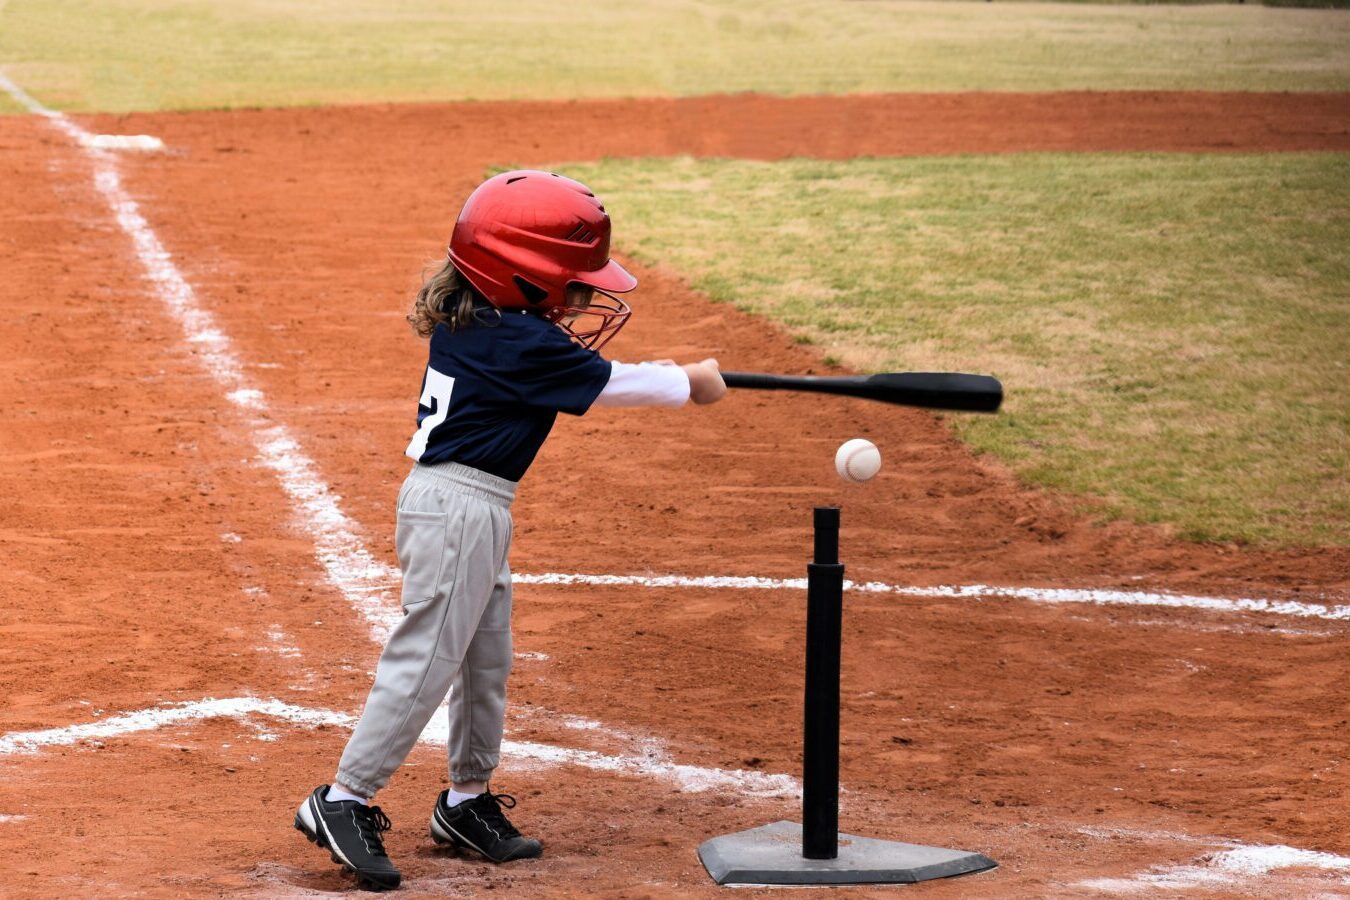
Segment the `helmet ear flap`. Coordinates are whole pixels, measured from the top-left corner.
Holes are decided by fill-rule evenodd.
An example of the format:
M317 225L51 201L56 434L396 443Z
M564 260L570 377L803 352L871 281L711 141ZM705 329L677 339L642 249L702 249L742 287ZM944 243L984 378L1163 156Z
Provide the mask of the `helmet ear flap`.
M531 306L539 306L549 297L546 289L532 283L517 273L512 279L524 298Z

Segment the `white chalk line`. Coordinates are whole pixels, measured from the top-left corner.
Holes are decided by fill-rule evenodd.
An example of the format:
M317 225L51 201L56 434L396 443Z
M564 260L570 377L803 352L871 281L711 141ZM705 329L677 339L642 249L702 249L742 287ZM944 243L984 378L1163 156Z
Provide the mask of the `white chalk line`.
M0 754L32 753L44 747L67 746L90 740L96 740L217 717L242 718L250 714L258 714L281 719L303 727L347 724L351 718L344 714L295 706L278 700L249 697L220 699L211 698L172 706L155 707L122 714L83 724L25 732L13 732L0 736Z
M1047 604L1073 603L1094 605L1181 608L1234 613L1241 612L1264 613L1335 620L1350 620L1350 606L1254 598L1228 598L1149 591L1130 591L1091 589L1014 587L983 585L917 587L874 582L857 583L845 580L845 591L921 598L970 599L1015 599ZM806 590L806 578L781 579L745 576L626 575L543 573L513 575L514 583L535 585L638 586L650 588L680 588L758 590Z
M245 376L245 366L212 313L200 304L194 292L136 203L123 188L116 158L93 143L95 136L58 111L48 109L0 72L0 88L83 147L94 164L94 182L121 228L127 233L150 282L204 368L222 388L227 399L246 414L249 434L262 465L273 472L287 495L304 531L314 536L316 556L329 580L365 619L376 641L382 643L399 614L387 607L396 570L371 555L358 536L358 529L339 507L338 499L322 478L315 462L305 453L287 427L273 420L264 393Z
M1336 881L1350 886L1350 857L1281 845L1259 845L1224 839L1207 839L1168 833L1136 832L1125 829L1082 828L1080 832L1094 837L1107 839L1123 837L1208 844L1215 848L1190 864L1173 866L1157 866L1124 878L1095 878L1078 882L1077 886L1110 893L1136 894L1197 889L1230 889L1239 887L1245 882L1268 877L1279 870L1292 868L1320 870L1329 873L1347 873ZM1309 887L1320 882L1309 879Z
M548 765L571 765L613 774L652 778L669 783L686 793L732 789L760 797L797 797L801 789L796 779L788 775L674 763L658 739L642 739L611 730L602 723L577 717L564 717L563 727L599 731L604 735L638 742L638 752L610 754L531 741L504 740L501 752L514 761L529 760ZM357 717L332 710L299 706L276 699L247 697L210 698L134 711L83 724L25 732L14 732L0 736L0 755L30 754L49 747L68 746L215 718L231 718L246 722L251 715L278 719L297 727L312 728L322 725L352 728ZM448 723L444 716L436 716L421 735L420 742L444 748L448 741ZM275 739L263 731L258 739Z

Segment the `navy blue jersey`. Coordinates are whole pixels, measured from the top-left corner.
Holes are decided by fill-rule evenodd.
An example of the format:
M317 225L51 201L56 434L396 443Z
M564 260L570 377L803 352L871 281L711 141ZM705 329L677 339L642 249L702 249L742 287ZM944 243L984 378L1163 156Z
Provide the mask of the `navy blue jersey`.
M557 327L532 314L519 311L504 312L498 325L475 324L455 332L439 325L431 336L429 361L420 397L417 429L406 454L424 465L452 461L513 481L521 480L549 433L559 411L581 416L609 382L611 365L596 352L579 346Z

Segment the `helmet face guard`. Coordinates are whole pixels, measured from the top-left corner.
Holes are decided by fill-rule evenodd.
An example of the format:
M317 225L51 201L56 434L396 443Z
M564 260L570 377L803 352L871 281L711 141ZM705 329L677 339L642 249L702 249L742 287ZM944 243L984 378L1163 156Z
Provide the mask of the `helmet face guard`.
M619 332L631 316L632 310L621 298L597 289L590 305L583 307L565 306L553 307L544 313L544 318L562 329L576 342L587 349L598 350Z
M457 220L448 249L450 260L475 289L499 309L530 309L561 327L586 348L599 349L622 328L632 313L628 305L614 295L635 289L637 280L609 255L611 223L603 205L585 185L552 173L534 170L504 172L487 180L471 194ZM584 308L567 305L567 287L573 283L592 287L602 300Z

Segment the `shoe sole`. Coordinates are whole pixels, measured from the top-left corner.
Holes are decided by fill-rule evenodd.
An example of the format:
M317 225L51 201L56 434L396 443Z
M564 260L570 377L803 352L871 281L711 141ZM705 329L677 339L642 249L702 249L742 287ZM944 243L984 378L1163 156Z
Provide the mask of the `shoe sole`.
M461 835L448 825L442 824L434 812L430 821L430 835L434 843L441 846L451 845L459 849L468 849L480 854L483 858L496 864L500 864L520 859L539 858L542 854L542 847L539 853L532 856L511 857L499 859L493 857Z
M324 832L306 819L304 813L308 812L311 818L315 816L309 808L310 799L307 799L294 818L294 827L306 837L309 841L322 849L328 850L332 861L346 871L354 875L359 884L377 892L387 891L396 889L398 885L385 884L371 878L358 870L341 856L331 844Z

